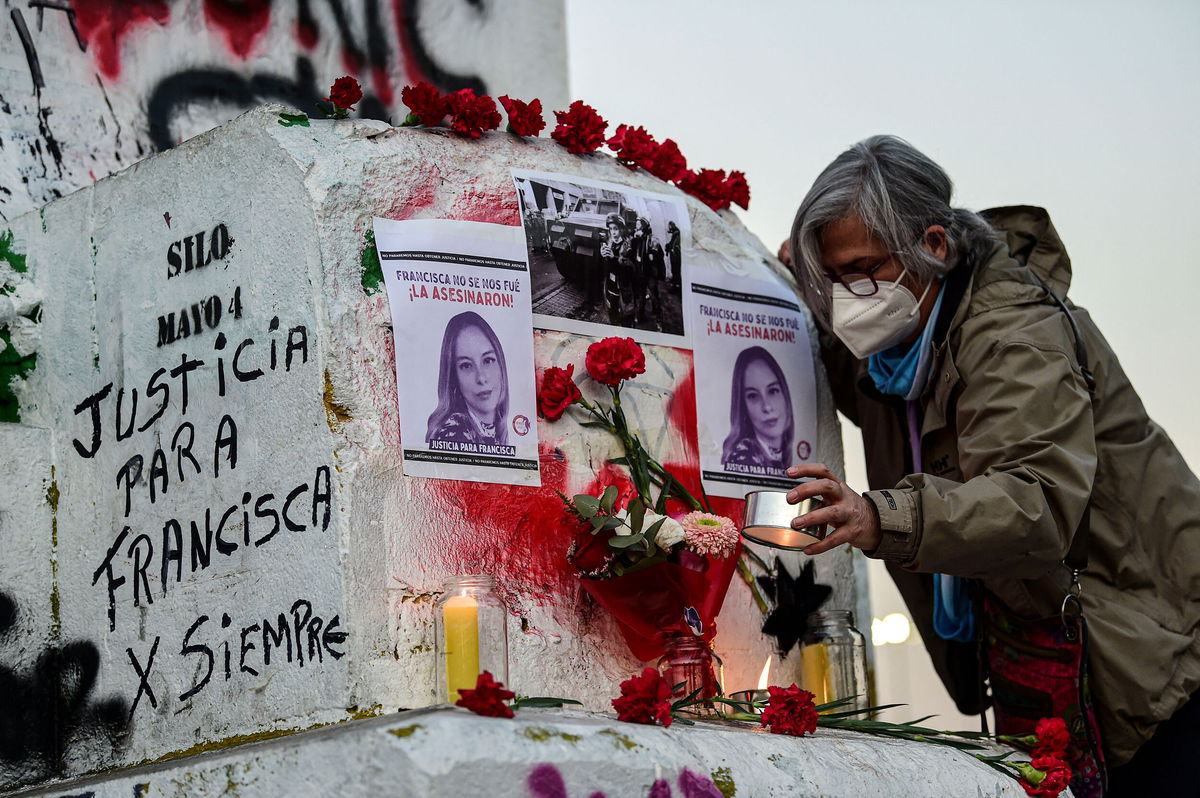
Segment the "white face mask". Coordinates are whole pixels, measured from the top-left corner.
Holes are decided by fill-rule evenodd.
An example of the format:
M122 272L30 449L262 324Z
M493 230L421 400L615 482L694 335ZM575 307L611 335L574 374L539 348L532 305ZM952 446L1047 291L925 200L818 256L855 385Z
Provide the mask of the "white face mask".
M919 299L898 282L878 281L878 291L870 297L857 296L839 282L832 285L831 324L833 331L855 357L862 359L892 347L914 332L920 322L920 305L930 288L928 284Z

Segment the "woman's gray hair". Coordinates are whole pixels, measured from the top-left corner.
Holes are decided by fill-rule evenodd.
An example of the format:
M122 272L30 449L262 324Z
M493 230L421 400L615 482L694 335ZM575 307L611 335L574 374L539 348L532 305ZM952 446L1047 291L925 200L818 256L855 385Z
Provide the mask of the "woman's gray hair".
M831 285L821 264L820 235L826 224L856 215L918 281L923 283L949 271L961 261L974 263L987 254L999 239L993 229L976 213L950 207L953 184L943 169L907 142L895 136L879 135L861 141L837 157L817 178L796 213L791 238L793 269L805 300L820 324L829 327ZM932 225L941 225L947 232L947 259L941 260L921 246L924 231Z

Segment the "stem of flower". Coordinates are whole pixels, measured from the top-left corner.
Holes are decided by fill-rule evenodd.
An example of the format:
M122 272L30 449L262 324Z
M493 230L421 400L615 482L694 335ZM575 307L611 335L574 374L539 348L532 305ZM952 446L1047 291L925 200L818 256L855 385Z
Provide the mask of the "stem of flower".
M743 558L739 558L737 564L737 570L739 575L749 588L755 603L761 613L766 614L769 610L768 605L757 583L746 562Z

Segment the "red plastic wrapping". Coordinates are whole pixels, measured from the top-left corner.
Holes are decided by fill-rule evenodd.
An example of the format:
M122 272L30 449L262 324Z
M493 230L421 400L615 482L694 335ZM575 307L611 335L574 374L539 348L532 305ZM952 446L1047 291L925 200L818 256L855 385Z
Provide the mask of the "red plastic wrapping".
M716 618L720 611L740 554L740 545L733 555L720 559L682 552L681 563L666 562L627 575L605 579L582 579L583 586L617 621L626 642L633 654L642 661L652 661L662 656L665 650L664 639L670 636L698 634L689 623L688 614L700 629L698 636L710 642L716 634Z

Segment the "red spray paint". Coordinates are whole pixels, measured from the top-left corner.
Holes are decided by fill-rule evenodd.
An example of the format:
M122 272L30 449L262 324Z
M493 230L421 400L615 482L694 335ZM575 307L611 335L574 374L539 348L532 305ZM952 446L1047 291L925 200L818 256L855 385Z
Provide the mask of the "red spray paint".
M270 19L270 0L204 0L203 7L207 24L220 30L231 52L243 59L248 58L257 40L266 29Z
M104 76L111 80L118 78L121 70L121 48L123 40L134 28L151 23L166 25L170 18L170 10L166 0L74 0L75 23L80 35L86 43Z

